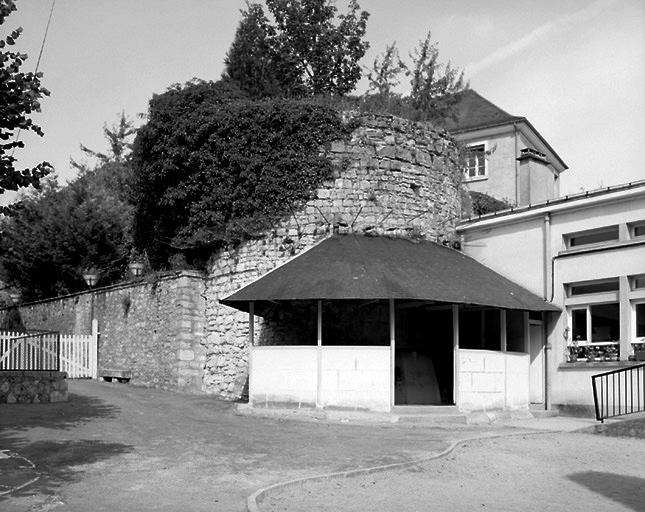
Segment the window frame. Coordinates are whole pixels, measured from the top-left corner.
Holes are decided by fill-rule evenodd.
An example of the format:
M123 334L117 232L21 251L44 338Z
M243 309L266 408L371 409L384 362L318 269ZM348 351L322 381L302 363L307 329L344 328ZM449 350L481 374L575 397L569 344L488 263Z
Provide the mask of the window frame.
M578 304L567 306L567 325L572 338L571 342L569 344L573 343L579 346L597 346L620 345L620 301L598 302L592 302L594 301L584 304ZM607 340L593 341L593 328L591 308L594 306L605 305L609 305L610 304L614 304L618 306L619 316L619 340ZM586 330L586 340L577 340L573 339L573 310L585 310Z
M466 165L464 167L463 171L464 181L469 182L488 179L488 160L487 156L488 149L488 145L486 141L481 141L479 142L474 142L467 145ZM469 171L470 169L468 156L473 155L478 158L476 154L473 150L480 147L482 148L483 167L484 173L482 174L478 174L479 166L479 161L476 160L475 171L476 175L470 177Z
M645 220L639 220L641 221L628 222L628 230L630 239L640 239L645 237L645 231L641 234L637 234L636 231L637 230L645 229Z
M638 337L637 334L637 305L645 305L645 299L638 299L630 301L631 311L631 343L636 344L645 343L645 335Z
M567 250L575 250L596 247L616 243L620 241L620 228L618 224L614 224L597 228L575 232L567 233L563 235L565 246ZM610 239L594 242L575 244L572 243L576 238L605 233L606 232L612 232L612 238ZM615 231L615 238L613 236Z
M566 297L571 298L578 299L587 297L592 298L596 298L604 294L618 294L620 285L618 277L601 279L566 283ZM598 285L608 285L610 284L616 288L603 290L587 292L580 292L574 293L576 288L593 286Z

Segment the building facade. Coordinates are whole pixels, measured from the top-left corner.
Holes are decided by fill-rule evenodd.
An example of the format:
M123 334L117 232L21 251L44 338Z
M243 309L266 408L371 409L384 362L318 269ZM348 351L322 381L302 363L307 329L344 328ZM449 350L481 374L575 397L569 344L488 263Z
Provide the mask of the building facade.
M550 313L545 317L544 326L546 343L542 349L531 354L533 364L543 368L545 386L542 398L547 405L563 409L581 407L588 410L593 404L591 375L633 364L645 341L645 181L565 197L510 211L500 212L463 222L458 228L463 240L463 250L479 261L560 307L562 313Z
M466 147L463 185L466 190L483 193L504 201L513 206L519 206L536 203L559 196L560 174L567 169L567 165L535 128L525 117L510 115L472 90L461 92L457 106L455 119L448 123L447 128L457 141Z

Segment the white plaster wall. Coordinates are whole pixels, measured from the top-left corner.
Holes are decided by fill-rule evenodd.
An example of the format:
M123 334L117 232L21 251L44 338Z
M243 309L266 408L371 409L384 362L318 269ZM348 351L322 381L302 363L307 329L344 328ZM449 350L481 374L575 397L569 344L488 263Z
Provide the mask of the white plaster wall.
M562 236L570 233L619 224L645 220L645 199L642 195L639 197L606 203L596 204L590 207L564 212L552 214L551 229L551 247L553 255L566 248Z
M496 409L528 409L529 397L529 354L506 353L494 351L459 349L458 354L458 369L459 373L458 406L460 410L465 411Z
M625 275L641 274L645 272L645 245L638 245L615 250L572 255L557 260L555 275L558 283L560 284L614 277Z
M493 409L503 409L505 405L505 367L504 354L499 352L480 350L473 350L459 349L458 354L459 386L457 403L460 410L465 411Z
M463 236L463 250L466 254L518 284L526 288L539 296L543 296L544 284L543 222L542 218L535 218L520 224L509 224L490 229L466 232Z
M254 405L265 406L274 403L289 403L299 406L313 406L316 401L317 373L317 346L272 346L260 347L254 346L250 351L249 400Z
M590 407L594 405L592 382L592 376L616 369L617 368L587 367L564 367L559 370L558 377L568 385L558 387L557 401L553 402L558 405L585 405ZM625 380L625 373L620 378L620 390L623 404L627 393L629 405L632 398L635 408L640 400L641 407L645 400L645 390L643 384L644 373L641 369L639 374L632 372L632 382ZM607 388L600 389L601 384L597 381L598 392L604 391L610 397L618 394L618 377L612 382L611 378L603 385ZM624 389L627 382L627 391Z
M336 347L322 347L322 368L321 399L323 407L359 408L380 411L390 411L390 347L377 346L367 347L342 346Z
M609 368L587 367L577 367L564 367L560 369L556 369L553 382L553 391L552 402L556 405L593 405L593 397L591 376L605 371Z
M506 367L506 403L505 407L508 409L524 409L528 408L529 400L529 376L530 356L527 354L511 353L506 353L505 357Z
M489 136L485 139L467 140L463 138L463 142L467 144L475 144L480 143L485 140L486 144L486 150L491 152L487 157L488 175L488 179L469 181L464 183L467 189L487 194L499 199L508 201L514 204L516 195L515 174L515 139L512 131L509 133Z

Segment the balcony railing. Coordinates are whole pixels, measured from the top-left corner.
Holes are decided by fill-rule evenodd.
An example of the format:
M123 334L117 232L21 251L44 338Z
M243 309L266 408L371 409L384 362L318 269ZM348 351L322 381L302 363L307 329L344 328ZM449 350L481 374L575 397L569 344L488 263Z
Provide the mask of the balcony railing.
M645 411L645 363L602 373L592 376L592 384L596 419L602 422L609 418Z
M29 370L60 371L60 334L56 332L42 331L3 333L0 337L0 370Z

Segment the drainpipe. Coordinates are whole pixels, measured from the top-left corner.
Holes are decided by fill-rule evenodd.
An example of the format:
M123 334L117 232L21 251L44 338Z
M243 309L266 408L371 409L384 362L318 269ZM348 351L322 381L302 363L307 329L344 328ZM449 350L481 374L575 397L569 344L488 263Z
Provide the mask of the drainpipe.
M519 156L518 143L518 136L517 125L514 121L513 125L514 131L515 155L515 206L519 205L519 199L520 195L519 190L519 162L517 159L520 155Z
M546 213L544 217L543 259L543 285L544 299L548 301L549 293L549 285L551 281L552 266L551 249L551 213ZM549 370L551 346L548 335L548 326L546 321L549 315L543 312L543 331L545 338L545 358L544 362L545 396L545 409L549 410L551 401L550 396L551 388L551 384L549 380Z

